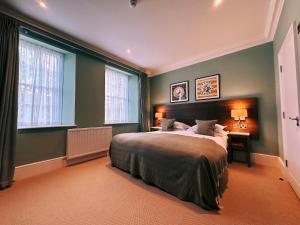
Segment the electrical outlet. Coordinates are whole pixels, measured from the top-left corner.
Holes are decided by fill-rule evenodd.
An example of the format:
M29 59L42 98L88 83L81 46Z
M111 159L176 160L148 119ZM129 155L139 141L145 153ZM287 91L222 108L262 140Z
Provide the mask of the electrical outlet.
M247 124L240 124L240 128L243 129L247 129Z

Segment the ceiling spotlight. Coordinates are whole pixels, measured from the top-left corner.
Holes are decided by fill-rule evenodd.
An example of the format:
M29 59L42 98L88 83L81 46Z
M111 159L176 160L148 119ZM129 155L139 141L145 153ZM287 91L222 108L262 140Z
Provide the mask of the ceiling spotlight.
M130 54L131 53L131 49L127 48L126 51L126 53Z
M38 3L42 8L46 9L47 7L46 2L41 0L39 0Z
M137 0L129 0L130 7L132 8L136 7L137 3Z
M219 4L221 4L223 0L214 0L214 6L217 7L221 5Z

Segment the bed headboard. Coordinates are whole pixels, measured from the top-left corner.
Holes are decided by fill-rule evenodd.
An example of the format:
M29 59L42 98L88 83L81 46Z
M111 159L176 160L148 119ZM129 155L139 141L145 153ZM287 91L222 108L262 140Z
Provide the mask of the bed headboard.
M258 98L243 98L241 99L235 99L221 100L180 104L155 105L153 109L153 117L155 112L159 112L163 113L163 118L173 118L178 121L183 122L190 125L195 125L195 119L204 120L211 120L215 119L218 120L218 123L227 126L227 130L232 131L246 132L250 132L252 139L259 139L259 131L258 108ZM239 109L243 108L247 109L248 115L245 121L241 121L241 123L246 123L248 127L246 129L234 128L233 125L237 123L231 116L231 109ZM158 121L154 118L154 125Z

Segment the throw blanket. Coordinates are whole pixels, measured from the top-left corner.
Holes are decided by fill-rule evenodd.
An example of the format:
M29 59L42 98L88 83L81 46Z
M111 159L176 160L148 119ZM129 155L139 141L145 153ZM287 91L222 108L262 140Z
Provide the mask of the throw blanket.
M153 184L158 187L167 192L178 197L179 199L193 202L202 207L209 210L219 209L218 202L218 198L224 192L227 182L227 151L213 141L208 139L173 134L159 133L127 133L114 136L110 148L111 165L131 173L132 175L141 177L147 183Z

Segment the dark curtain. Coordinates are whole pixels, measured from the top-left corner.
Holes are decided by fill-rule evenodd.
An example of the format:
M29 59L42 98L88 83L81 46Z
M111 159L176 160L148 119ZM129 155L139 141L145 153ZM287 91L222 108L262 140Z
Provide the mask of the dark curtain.
M11 18L4 15L0 14L0 188L3 189L11 186L14 174L15 160L15 149L17 126L17 117L18 95L18 82L19 54L18 50L19 40L19 27L18 22Z
M146 74L142 73L139 75L140 101L140 130L144 132L148 132L149 130L149 122L150 124L149 118L150 110L149 112L148 93L148 79Z

